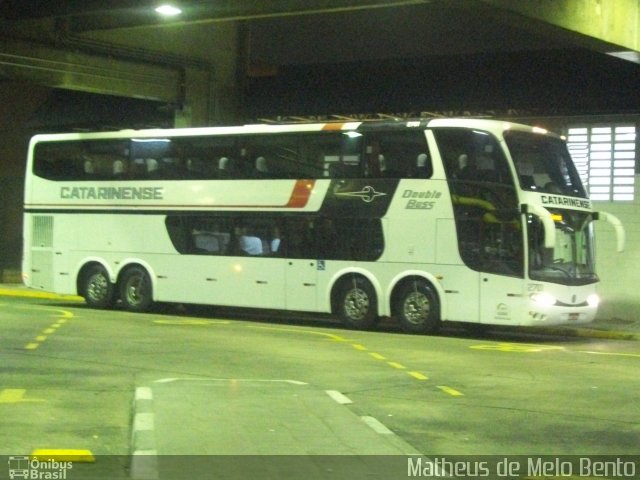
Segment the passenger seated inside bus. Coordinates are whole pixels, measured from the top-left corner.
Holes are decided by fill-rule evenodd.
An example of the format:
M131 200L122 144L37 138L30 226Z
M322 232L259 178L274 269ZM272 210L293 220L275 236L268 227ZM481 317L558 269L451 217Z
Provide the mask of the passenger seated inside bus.
M95 172L93 162L90 158L86 158L84 162L83 168L84 172L84 175L87 177L93 176Z
M245 253L252 255L263 255L263 247L262 242L260 238L256 236L242 235L239 239L239 245L241 250Z
M534 177L534 167L532 163L523 161L522 162L516 163L520 184L523 189L530 190L537 190L536 183Z
M260 156L256 158L255 164L255 168L256 176L262 177L266 177L269 173L267 164L267 160L264 156Z
M433 175L428 160L428 156L426 153L422 153L417 156L416 160L416 164L415 175L412 175L418 178L429 178Z
M124 176L124 174L125 166L123 161L118 159L113 162L113 166L112 170L113 172L113 177L118 178L120 178Z

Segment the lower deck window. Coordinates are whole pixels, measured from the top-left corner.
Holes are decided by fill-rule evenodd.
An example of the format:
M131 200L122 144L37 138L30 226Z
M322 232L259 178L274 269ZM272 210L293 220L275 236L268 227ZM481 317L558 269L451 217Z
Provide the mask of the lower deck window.
M249 215L219 215L172 215L167 217L166 226L173 245L179 253L189 255L254 256L339 260L372 261L378 259L382 253L384 244L381 222L379 219L356 218L332 218L315 215L268 217Z

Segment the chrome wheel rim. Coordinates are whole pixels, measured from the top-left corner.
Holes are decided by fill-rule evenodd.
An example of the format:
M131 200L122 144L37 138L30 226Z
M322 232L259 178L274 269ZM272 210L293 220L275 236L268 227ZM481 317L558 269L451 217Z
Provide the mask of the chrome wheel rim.
M355 288L346 293L344 305L345 311L349 318L356 320L360 320L364 318L369 311L370 305L369 296L361 289Z
M145 292L146 288L146 282L143 276L135 276L128 281L125 289L127 302L131 305L138 305L144 302L146 296Z
M403 308L404 316L409 323L416 325L424 324L428 319L431 308L431 303L425 294L420 292L414 291L406 297Z
M90 277L87 286L87 295L91 300L95 301L99 301L103 299L107 296L108 292L109 284L107 279L103 274L97 273Z

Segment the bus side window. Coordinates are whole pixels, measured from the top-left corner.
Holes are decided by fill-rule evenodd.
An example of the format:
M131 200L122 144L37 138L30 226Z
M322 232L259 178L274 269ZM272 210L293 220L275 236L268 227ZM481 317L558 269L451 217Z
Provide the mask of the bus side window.
M430 178L433 171L428 153L428 148L423 129L413 131L388 131L381 133L367 134L365 151L367 156L368 176L386 178Z
M433 173L433 169L432 164L427 153L421 153L417 155L415 163L415 170L413 170L413 176L417 178L431 178Z

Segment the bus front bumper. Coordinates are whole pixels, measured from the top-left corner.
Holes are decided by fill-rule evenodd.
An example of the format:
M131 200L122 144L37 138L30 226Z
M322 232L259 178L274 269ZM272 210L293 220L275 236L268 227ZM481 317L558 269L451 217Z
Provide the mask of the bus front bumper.
M598 309L599 301L597 294L593 293L589 295L581 302L572 304L563 302L551 294L546 292L541 292L536 294L531 295L528 307L528 313L526 319L526 325L536 326L559 325L573 325L590 323L594 320Z

